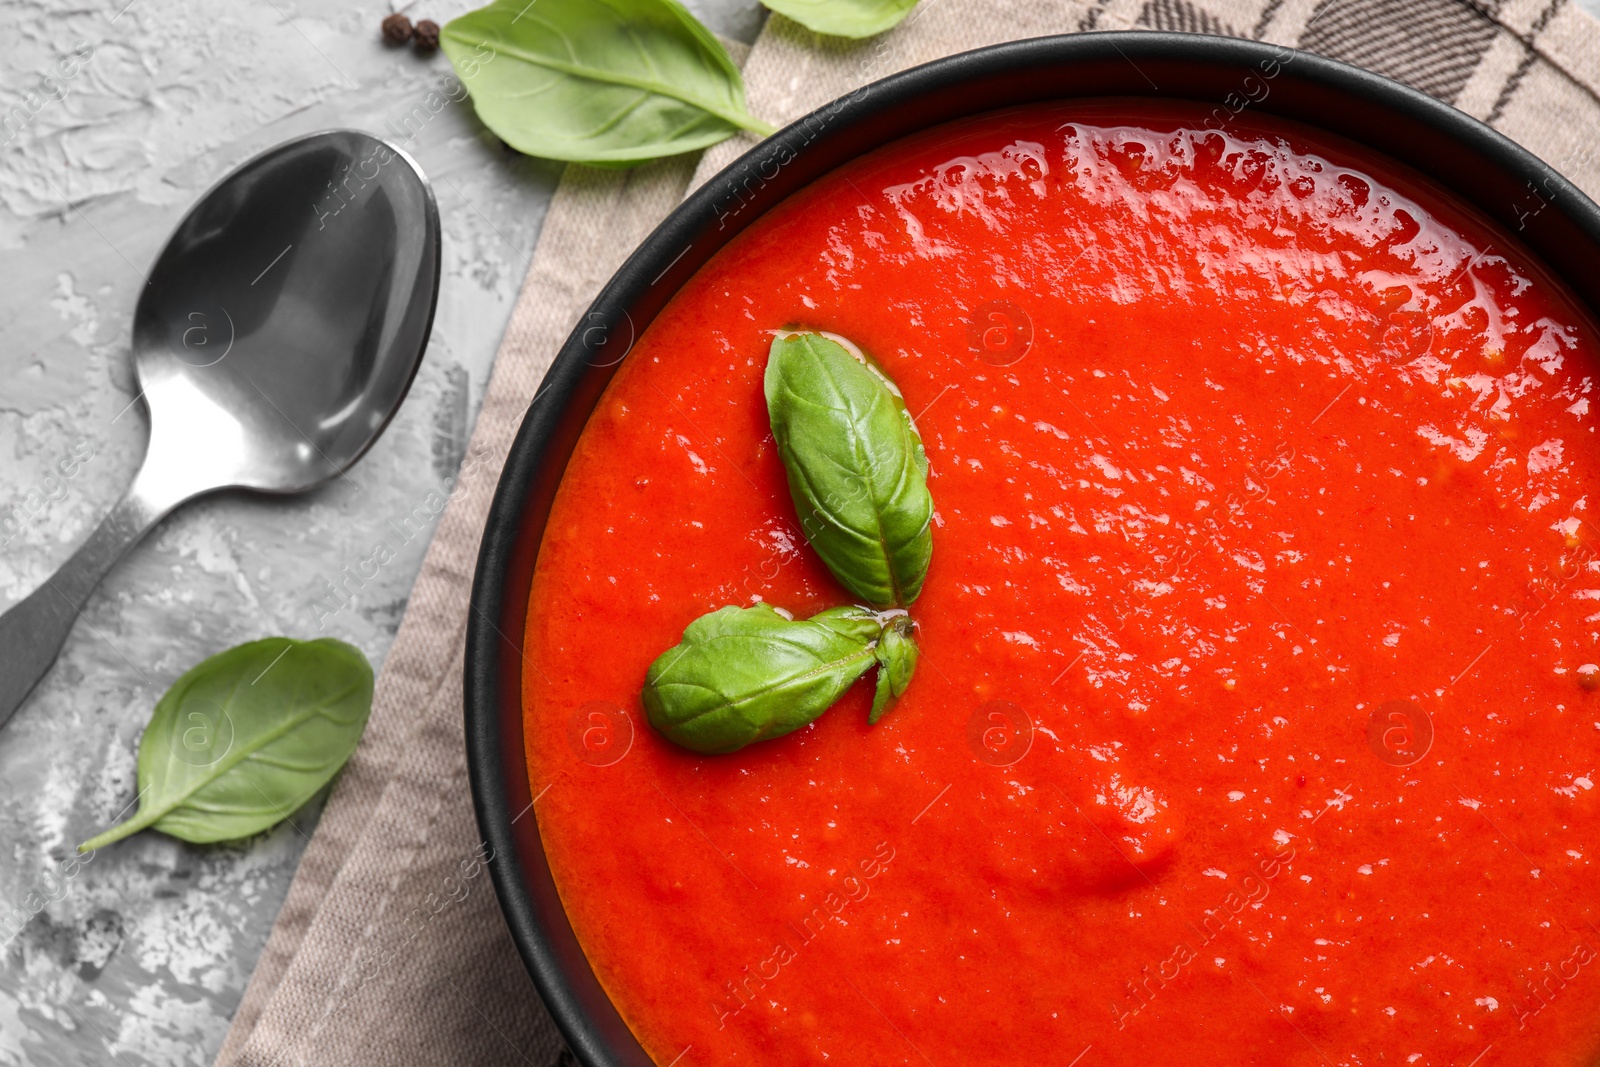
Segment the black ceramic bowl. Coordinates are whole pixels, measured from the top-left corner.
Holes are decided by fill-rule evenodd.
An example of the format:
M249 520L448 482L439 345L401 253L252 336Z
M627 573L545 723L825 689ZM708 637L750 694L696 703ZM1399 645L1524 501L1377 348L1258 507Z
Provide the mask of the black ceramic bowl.
M886 78L830 104L765 141L701 188L666 219L609 281L558 355L513 444L489 515L473 590L465 676L466 733L474 801L483 836L494 849L493 878L510 930L540 992L579 1060L590 1067L648 1066L651 1062L600 987L563 911L542 848L525 770L520 651L535 560L551 500L576 440L621 357L683 283L735 236L786 197L837 166L899 137L973 114L1039 101L1102 97L1197 101L1212 108L1217 126L1241 111L1276 115L1330 131L1409 166L1474 205L1521 240L1593 311L1600 311L1600 209L1553 169L1494 131L1444 103L1374 74L1302 52L1231 38L1140 32L1036 38L960 54Z

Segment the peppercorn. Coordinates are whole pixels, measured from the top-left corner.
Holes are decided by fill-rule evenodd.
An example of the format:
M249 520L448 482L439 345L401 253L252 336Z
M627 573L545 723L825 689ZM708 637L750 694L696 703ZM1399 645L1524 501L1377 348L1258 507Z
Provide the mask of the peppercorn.
M423 18L416 23L413 39L417 50L423 52L431 52L438 47L440 28L436 22Z
M408 17L401 13L394 13L385 17L381 22L382 35L386 42L392 45L403 45L412 39L414 33L412 24Z

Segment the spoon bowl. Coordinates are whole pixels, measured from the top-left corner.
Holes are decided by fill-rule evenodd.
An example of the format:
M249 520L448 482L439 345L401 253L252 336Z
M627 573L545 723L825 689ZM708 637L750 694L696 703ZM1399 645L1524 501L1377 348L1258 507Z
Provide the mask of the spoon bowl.
M375 138L353 131L332 131L292 141L257 157L224 178L182 221L157 259L136 310L133 333L135 367L151 411L152 459L168 437L186 458L178 467L214 486L228 485L284 493L306 490L350 467L379 435L409 389L431 324L439 266L437 213L429 185L404 153Z
M222 179L187 214L157 258L138 301L133 326L133 360L152 429L144 462L127 493L79 550L36 591L0 617L0 726L7 720L53 662L89 594L117 559L172 508L195 495L227 487L288 494L308 490L346 471L376 440L399 407L419 366L432 324L441 267L438 209L426 178L404 151L359 131L336 130L294 139L251 159Z

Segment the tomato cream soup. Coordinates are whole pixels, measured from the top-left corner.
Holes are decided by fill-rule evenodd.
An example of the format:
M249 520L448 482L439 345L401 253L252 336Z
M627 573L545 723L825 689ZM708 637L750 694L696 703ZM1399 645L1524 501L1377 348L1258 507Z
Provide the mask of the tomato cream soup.
M636 342L589 421L556 497L533 580L524 683L534 809L559 893L599 981L660 1065L1401 1065L1591 1065L1600 1051L1600 560L1590 508L1600 504L1593 396L1597 344L1586 314L1510 236L1412 173L1313 131L1247 115L1220 133L1183 106L1042 105L945 127L889 145L819 180L759 220L702 268ZM725 756L696 756L649 728L638 696L648 665L706 611L764 601L802 617L849 600L801 535L763 403L762 373L775 330L822 330L852 339L898 382L927 446L934 513L932 565L914 611L923 659L900 705L869 728L870 678L808 728Z

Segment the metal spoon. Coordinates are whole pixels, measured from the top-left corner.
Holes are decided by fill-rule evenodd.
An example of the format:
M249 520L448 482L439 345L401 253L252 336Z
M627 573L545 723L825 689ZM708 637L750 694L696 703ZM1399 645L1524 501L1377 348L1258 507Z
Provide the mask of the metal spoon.
M133 332L134 366L150 416L150 440L143 464L126 494L72 557L39 588L0 617L0 726L9 718L51 666L94 587L125 552L175 506L206 491L234 487L284 494L309 490L348 469L380 435L408 391L428 340L439 285L440 227L433 191L417 165L398 148L356 130L314 134L277 146L240 166L206 194L182 221L152 268L136 309Z

